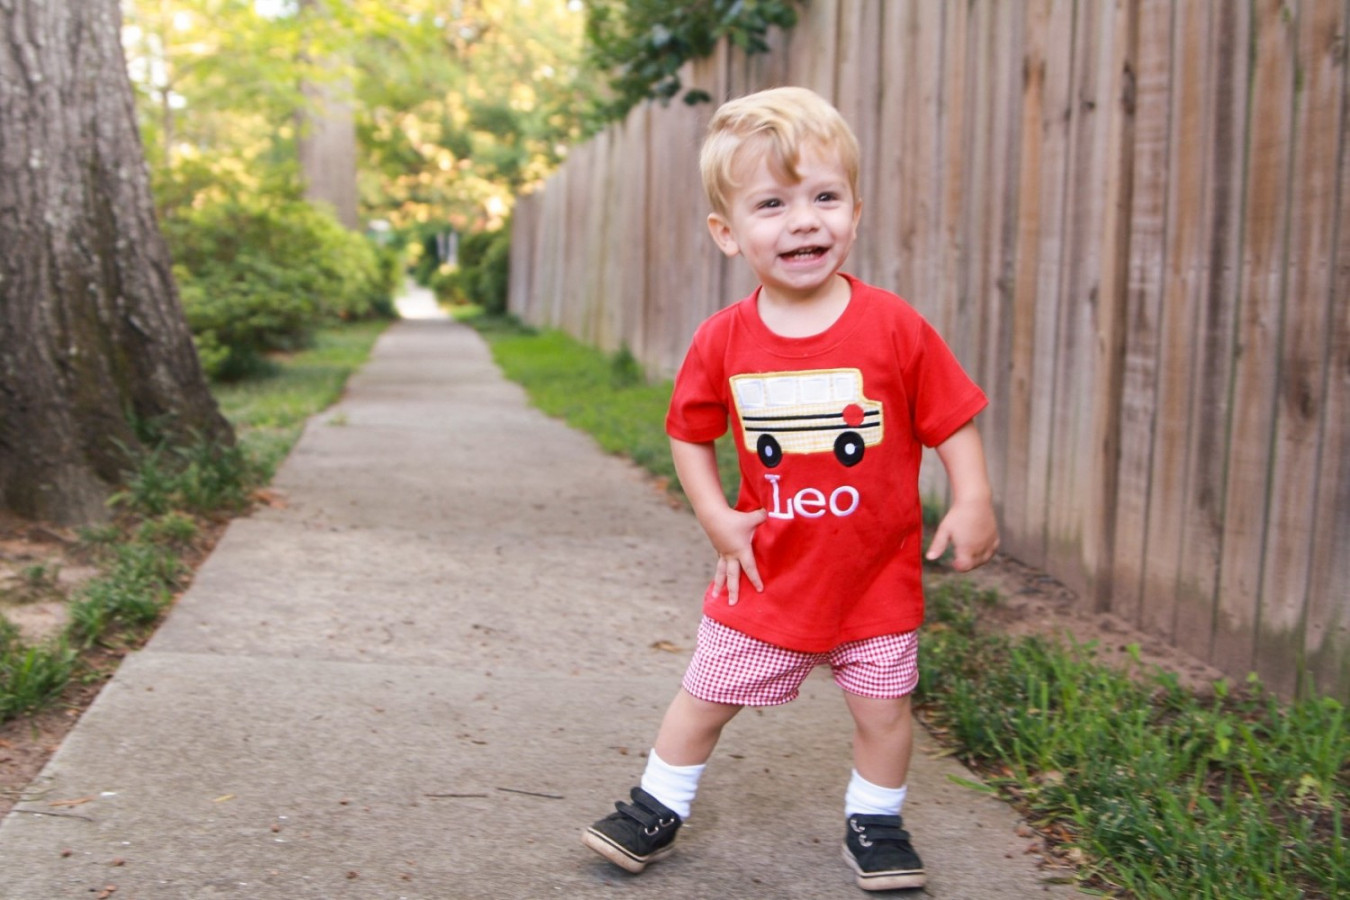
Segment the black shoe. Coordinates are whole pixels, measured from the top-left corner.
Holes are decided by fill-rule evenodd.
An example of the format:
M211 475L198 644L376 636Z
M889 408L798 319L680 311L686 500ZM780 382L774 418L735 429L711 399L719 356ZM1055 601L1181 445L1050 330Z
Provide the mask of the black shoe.
M630 794L633 804L621 802L615 804L617 811L598 821L583 832L583 843L611 862L632 873L641 873L647 865L673 853L676 834L682 823L680 816L666 807L639 787L634 787Z
M863 890L874 891L923 887L926 879L922 861L911 845L909 833L904 830L901 817L893 816L856 814L848 817L843 856L857 874L856 882Z

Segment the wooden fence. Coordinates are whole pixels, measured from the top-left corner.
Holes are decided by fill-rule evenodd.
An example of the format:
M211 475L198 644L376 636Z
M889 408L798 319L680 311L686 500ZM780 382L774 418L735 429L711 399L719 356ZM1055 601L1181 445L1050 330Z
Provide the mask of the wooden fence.
M939 328L992 399L982 421L1007 551L1070 584L1092 609L1113 612L1239 678L1253 670L1284 695L1308 689L1350 700L1350 102L1345 65L1350 4L1342 0L950 0L812 0L792 33L775 35L772 53L748 58L731 49L686 68L686 82L722 99L777 84L804 84L834 100L858 133L864 154L863 221L849 271L902 294ZM519 198L514 220L510 307L526 321L558 327L602 348L627 347L654 372L672 373L697 322L753 288L742 263L724 261L708 237L695 157L711 106L646 105L575 152L541 191Z

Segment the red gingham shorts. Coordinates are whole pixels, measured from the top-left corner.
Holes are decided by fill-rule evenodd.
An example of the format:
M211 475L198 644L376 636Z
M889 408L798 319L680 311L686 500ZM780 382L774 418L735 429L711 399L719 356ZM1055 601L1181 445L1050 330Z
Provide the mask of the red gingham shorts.
M910 695L918 683L917 631L874 637L842 644L828 652L810 653L788 650L756 639L704 616L699 627L695 652L681 684L690 695L708 702L737 705L766 706L785 704L798 697L801 683L816 666L830 664L835 682L848 693L879 699L894 699Z

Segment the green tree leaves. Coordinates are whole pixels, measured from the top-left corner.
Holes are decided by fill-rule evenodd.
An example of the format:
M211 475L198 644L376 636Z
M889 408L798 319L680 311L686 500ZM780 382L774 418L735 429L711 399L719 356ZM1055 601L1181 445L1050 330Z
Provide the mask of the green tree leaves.
M598 69L609 73L612 98L597 105L600 120L621 118L637 103L650 98L666 102L679 94L683 86L678 71L686 61L709 56L723 37L749 54L768 51L767 35L770 27L791 28L798 21L795 0L693 0L675 4L660 0L586 0L588 15L586 28L590 62ZM689 90L684 95L685 103L705 102L711 98L702 90Z

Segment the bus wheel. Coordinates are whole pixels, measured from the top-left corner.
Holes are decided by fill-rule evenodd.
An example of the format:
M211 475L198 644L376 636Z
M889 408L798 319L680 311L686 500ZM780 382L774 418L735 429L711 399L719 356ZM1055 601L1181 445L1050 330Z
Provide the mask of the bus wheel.
M840 463L847 467L852 467L862 460L864 452L864 445L862 437L855 432L845 431L839 435L834 444L834 453Z
M771 435L763 434L758 438L756 451L759 459L766 468L774 468L782 462L782 453L780 445Z

